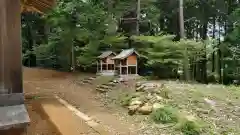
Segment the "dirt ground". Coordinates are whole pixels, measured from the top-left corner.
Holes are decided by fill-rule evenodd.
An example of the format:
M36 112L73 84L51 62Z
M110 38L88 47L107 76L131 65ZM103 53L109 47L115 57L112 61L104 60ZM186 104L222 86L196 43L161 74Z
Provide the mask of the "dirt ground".
M133 135L138 134L137 132L138 128L132 123L121 118L117 116L117 112L108 108L101 102L96 99L97 93L89 88L75 83L79 74L66 73L49 70L24 68L24 89L26 97L33 94L37 96L50 96L56 94L83 112L95 119L107 129L114 135Z
M33 100L27 99L26 101L26 105L31 121L31 122L28 127L24 130L20 129L10 130L2 132L0 132L0 135L61 135L55 127L50 121L45 113L42 111L41 106L38 101L39 100Z
M101 95L100 98L93 85L82 85L78 83L79 79L87 76L84 74L74 73L74 74L41 69L36 69L24 68L24 88L26 96L34 94L37 96L49 96L56 94L83 112L94 118L102 125L111 132L112 135L146 135L175 134L174 130L169 130L172 128L163 128L166 126L150 123L149 122L148 117L138 115L134 116L129 116L125 110L117 107L116 105L112 107L106 104L114 102L113 97L125 92L130 88L122 88L119 91L115 89L107 93ZM238 87L225 86L219 85L187 84L174 81L157 81L160 83L164 83L171 97L167 104L178 108L183 111L187 111L192 113L203 120L209 128L215 133L221 135L227 133L240 133L239 123L240 109L239 99L240 93ZM213 109L205 99L211 100L215 104ZM212 111L206 113L206 110L214 110ZM107 103L104 102L108 99Z

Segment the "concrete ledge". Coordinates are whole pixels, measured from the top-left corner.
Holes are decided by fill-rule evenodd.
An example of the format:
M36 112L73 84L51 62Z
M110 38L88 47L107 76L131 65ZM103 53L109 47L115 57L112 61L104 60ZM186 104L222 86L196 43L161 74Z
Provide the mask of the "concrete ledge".
M0 94L0 107L3 106L8 106L19 105L24 104L24 97L23 93L13 93L11 94Z
M0 107L0 130L7 130L11 128L24 128L29 124L30 120L29 116L24 104L20 105L10 106Z

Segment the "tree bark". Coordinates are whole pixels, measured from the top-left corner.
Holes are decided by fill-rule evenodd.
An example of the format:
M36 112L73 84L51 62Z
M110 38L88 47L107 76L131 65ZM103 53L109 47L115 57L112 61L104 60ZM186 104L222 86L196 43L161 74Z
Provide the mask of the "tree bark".
M213 30L212 37L215 41L215 37L216 25L216 18L214 15L213 20L213 27L212 32ZM215 72L215 52L213 49L212 55L212 72ZM216 48L212 48L214 49Z
M201 82L203 83L207 83L207 64L206 49L206 45L204 48L204 53L202 57L203 59L201 62ZM201 36L203 40L206 40L207 38L208 21L206 20L203 25L202 28Z

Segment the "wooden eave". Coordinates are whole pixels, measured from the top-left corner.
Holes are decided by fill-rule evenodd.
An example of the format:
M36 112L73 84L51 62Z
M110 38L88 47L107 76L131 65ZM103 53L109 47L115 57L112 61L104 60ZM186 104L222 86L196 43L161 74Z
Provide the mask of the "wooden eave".
M132 48L130 49L121 50L123 51L121 52L116 56L111 59L113 59L117 60L118 59L124 59L135 53L138 57L140 55L135 51L136 50Z
M102 52L102 53L99 57L98 55L98 59L104 59L108 57L113 54L115 57L116 55L117 54L112 51L104 51L106 52Z
M55 0L21 0L21 8L22 12L37 12L42 14L47 11L51 9L54 5L55 4Z

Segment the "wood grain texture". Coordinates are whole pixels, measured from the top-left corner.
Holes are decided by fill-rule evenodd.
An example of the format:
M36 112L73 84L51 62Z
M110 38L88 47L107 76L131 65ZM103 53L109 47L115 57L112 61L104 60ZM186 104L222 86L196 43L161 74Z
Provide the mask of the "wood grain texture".
M128 60L128 65L136 65L137 63L137 55L133 54L129 56L128 55L127 62Z
M23 5L21 10L23 11L21 12L27 12L31 11L40 13L42 14L47 11L51 9L55 4L55 0L21 0L21 4Z
M6 94L7 93L21 93L23 92L22 83L22 65L21 60L22 56L21 54L22 50L21 45L21 30L20 1L12 0L1 0L0 16L1 22L0 31L1 29L0 38L0 48L1 48L0 52L1 56L0 59L1 69L0 74L1 82L4 86L2 90L0 91L7 90Z

